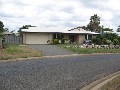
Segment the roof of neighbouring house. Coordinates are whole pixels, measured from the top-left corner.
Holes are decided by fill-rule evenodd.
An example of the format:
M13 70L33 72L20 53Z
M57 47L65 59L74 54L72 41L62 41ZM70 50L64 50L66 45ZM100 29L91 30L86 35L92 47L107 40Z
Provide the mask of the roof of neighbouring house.
M88 31L85 30L81 28L73 28L73 29L66 27L30 27L27 29L22 29L21 32L37 32L50 33L69 33L73 34L71 33L76 34L99 34L99 33Z
M3 32L2 34L6 35L10 35L14 33L9 32L5 31L7 32Z

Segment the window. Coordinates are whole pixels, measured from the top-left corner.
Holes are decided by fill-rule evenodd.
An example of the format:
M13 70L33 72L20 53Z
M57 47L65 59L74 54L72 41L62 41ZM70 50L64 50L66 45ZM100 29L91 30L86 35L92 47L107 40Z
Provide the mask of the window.
M92 40L92 35L87 35L89 34L85 35L85 39L88 40Z

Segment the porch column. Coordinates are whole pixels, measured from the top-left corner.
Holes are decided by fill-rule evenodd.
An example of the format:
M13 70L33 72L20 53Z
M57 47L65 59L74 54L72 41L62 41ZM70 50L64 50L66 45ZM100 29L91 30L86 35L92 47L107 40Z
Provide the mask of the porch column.
M56 33L56 37L57 39L57 35Z
M87 35L87 41L88 39L88 33Z

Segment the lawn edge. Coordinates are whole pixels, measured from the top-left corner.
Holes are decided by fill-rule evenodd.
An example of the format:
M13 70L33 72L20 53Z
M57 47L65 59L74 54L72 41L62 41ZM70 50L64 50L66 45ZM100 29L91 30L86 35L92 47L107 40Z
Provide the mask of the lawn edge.
M103 86L103 85L107 84L107 83L115 78L120 75L120 71L118 71L116 72L111 74L100 79L95 81L90 84L86 86L79 90L97 90Z
M10 62L15 61L20 61L29 60L36 59L49 58L54 58L63 57L76 56L83 56L96 55L103 55L107 54L105 55L116 54L120 54L120 53L94 53L90 54L76 54L64 55L60 55L50 56L46 56L36 57L32 57L22 58L10 59L4 60L0 60L0 62L9 62L12 61Z

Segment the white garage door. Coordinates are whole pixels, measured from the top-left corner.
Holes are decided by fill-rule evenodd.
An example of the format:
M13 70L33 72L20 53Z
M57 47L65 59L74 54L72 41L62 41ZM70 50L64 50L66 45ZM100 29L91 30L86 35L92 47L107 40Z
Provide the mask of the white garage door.
M47 44L47 42L49 39L49 34L43 33L27 33L26 36L26 44Z

